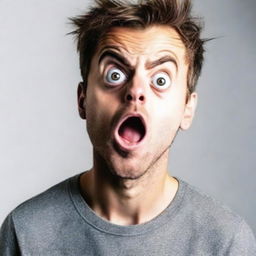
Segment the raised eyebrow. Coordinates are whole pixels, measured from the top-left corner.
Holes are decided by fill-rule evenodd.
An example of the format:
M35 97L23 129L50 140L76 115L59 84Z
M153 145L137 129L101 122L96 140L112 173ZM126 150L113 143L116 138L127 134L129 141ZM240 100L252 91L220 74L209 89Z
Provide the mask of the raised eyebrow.
M171 62L174 63L175 66L177 71L178 71L178 66L177 62L175 58L169 55L165 55L167 56L164 56L156 60L149 62L148 61L145 65L146 69L152 69L157 66L161 65L167 62Z
M104 51L100 56L99 59L98 64L100 64L102 60L106 57L110 57L115 59L119 62L131 69L132 69L132 67L129 61L124 57L116 52L112 50L108 50Z

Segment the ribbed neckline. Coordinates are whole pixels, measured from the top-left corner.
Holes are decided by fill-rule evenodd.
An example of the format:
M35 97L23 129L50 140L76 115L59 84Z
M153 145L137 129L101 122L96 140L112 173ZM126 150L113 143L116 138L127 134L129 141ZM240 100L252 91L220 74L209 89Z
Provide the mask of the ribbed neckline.
M68 188L70 195L72 201L76 209L81 217L92 227L102 232L114 235L121 236L131 236L143 234L147 233L152 231L171 221L175 215L182 206L183 198L187 188L187 183L176 177L175 177L179 183L178 189L172 201L164 211L150 221L141 224L126 226L114 224L104 219L99 216L91 209L82 196L80 190L79 182L80 176L84 173L82 173L72 177L68 181Z

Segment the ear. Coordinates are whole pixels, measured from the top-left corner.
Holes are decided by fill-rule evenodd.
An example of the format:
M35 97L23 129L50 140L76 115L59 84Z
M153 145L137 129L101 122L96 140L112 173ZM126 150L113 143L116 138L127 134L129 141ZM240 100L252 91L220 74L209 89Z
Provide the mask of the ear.
M77 94L78 104L78 108L79 114L82 119L86 119L86 101L85 103L86 95L86 87L84 83L82 82L81 81L78 85Z
M187 102L185 106L183 117L181 121L180 127L182 130L186 130L191 126L194 116L197 104L198 96L196 92L193 92L188 98Z

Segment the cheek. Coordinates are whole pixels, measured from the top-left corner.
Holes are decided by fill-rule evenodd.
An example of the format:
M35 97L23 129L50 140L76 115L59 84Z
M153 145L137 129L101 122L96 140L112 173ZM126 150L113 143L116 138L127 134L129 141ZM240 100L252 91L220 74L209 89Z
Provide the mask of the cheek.
M86 105L87 127L88 132L91 138L94 140L101 141L99 140L105 141L109 135L111 126L110 128L111 121L113 116L116 111L116 106L115 102L103 93L100 89L94 88L93 90L88 88Z
M184 106L183 97L176 95L176 97L175 98L173 94L173 97L168 97L170 98L165 101L165 104L158 104L154 109L154 117L156 118L151 117L155 120L151 120L154 122L154 126L158 128L156 132L158 135L161 134L161 137L168 136L175 133L179 127L182 119L184 110Z

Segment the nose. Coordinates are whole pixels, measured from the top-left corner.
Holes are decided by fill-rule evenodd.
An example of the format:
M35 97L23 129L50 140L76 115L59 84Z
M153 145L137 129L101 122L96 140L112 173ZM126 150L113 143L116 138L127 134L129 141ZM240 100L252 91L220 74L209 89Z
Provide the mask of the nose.
M139 79L135 77L134 78L127 87L127 89L125 95L125 102L127 102L139 104L144 104L146 100L146 96L145 83L142 79Z

